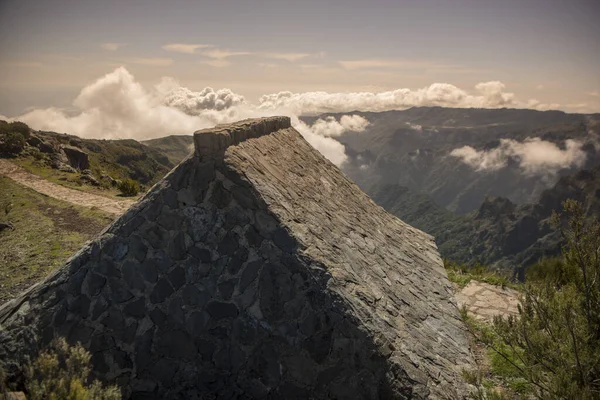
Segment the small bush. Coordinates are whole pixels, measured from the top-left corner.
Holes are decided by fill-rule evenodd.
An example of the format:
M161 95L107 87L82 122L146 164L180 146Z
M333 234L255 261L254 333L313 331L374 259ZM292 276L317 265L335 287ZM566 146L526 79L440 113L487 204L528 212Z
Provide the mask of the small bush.
M19 121L15 121L8 124L8 129L11 131L20 133L25 139L29 138L31 130L30 130L29 126L24 123Z
M121 193L125 196L135 196L139 193L140 189L139 183L137 181L130 179L127 178L120 181L117 185L117 187Z
M1 136L0 139L0 152L6 153L14 155L18 154L24 149L26 141L24 137L20 132L11 131Z
M35 361L26 366L26 382L27 398L32 400L53 399L112 400L122 399L119 388L115 386L103 387L101 383L97 380L88 385L88 376L90 372L90 363L91 355L79 344L70 347L64 339L53 340L48 350L41 353Z

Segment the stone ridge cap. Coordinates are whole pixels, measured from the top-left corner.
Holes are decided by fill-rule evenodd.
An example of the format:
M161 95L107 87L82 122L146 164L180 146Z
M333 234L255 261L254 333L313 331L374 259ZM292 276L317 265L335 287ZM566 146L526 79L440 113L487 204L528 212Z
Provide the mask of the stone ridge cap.
M242 120L231 124L217 125L216 127L201 130L194 132L194 140L195 154L202 159L211 158L222 158L226 150L229 146L236 145L248 139L267 135L277 131L291 127L291 121L289 117L281 116L275 116L273 117L259 118Z

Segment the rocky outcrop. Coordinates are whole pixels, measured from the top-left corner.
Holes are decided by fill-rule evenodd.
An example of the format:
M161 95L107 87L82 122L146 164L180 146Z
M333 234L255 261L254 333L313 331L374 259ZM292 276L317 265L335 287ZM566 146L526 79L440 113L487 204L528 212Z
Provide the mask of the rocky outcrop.
M62 150L66 155L68 159L69 163L72 168L77 169L82 171L90 168L89 158L88 153L76 147L70 146L62 146Z
M352 399L460 398L466 395L460 372L472 364L465 332L438 252L431 237L411 227L381 209L290 127L289 119L280 117L248 121L195 133L196 150L101 235L74 256L52 276L0 309L0 361L11 376L17 377L26 355L35 353L54 337L65 336L69 342L81 342L93 355L94 372L99 378L120 384L126 398L277 398Z

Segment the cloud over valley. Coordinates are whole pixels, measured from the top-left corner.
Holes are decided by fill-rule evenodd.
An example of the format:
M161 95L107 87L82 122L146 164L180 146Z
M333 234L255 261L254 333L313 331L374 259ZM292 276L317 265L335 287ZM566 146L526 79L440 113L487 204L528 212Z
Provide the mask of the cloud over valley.
M348 159L344 145L335 139L347 131L361 132L366 130L370 122L360 115L345 115L340 118L322 117L309 126L297 117L325 113L351 113L355 111L382 111L404 109L415 106L478 107L494 108L522 106L512 93L506 91L503 83L496 81L478 83L472 93L447 83L435 83L419 89L400 88L392 91L372 92L332 93L319 91L298 93L282 92L263 95L256 104L227 88L214 89L210 87L195 91L183 86L174 78L164 77L154 86L142 86L125 67L120 67L83 88L73 102L73 109L68 111L56 108L36 109L9 119L24 121L35 129L63 132L89 138L132 138L141 140L176 134L189 134L197 130L246 118L276 115L286 115L291 117L294 125L305 138L335 164L341 165ZM518 159L523 170L529 173L540 168L556 169L566 165L576 165L584 155L579 142L567 141L565 150L551 143L533 139L523 142L504 140L496 150L477 150L468 146L454 150L451 154L480 171L499 169L512 157ZM172 44L164 49L174 52L191 54L198 53L217 62L242 54L211 49L210 45L194 44L190 45ZM276 58L295 60L305 55L278 54Z

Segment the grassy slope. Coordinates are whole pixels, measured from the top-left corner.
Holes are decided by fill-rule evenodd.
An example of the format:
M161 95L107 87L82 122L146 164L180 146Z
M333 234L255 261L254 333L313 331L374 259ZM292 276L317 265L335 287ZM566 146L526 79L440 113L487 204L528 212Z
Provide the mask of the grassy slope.
M159 149L147 146L134 140L107 140L85 139L70 135L60 134L52 132L34 132L35 136L52 145L56 149L64 145L68 145L77 147L88 153L90 168L94 177L100 182L102 186L96 187L81 181L79 173L61 172L51 167L51 155L40 153L28 146L21 154L11 160L32 173L50 181L70 188L110 197L118 196L119 192L106 181L100 178L104 175L108 175L117 180L128 178L138 181L142 187L142 191L146 190L168 173L180 160L173 156L173 161Z
M100 211L76 206L47 197L24 187L5 177L0 177L0 221L13 223L15 229L0 231L0 303L6 301L42 278L65 261L87 241L95 236L112 221L112 217Z
M51 168L39 161L27 156L20 156L9 160L12 162L19 165L32 174L39 176L49 181L69 188L86 192L111 198L119 197L120 193L115 187L111 187L107 185L98 187L87 184L81 181L79 173L64 172Z

